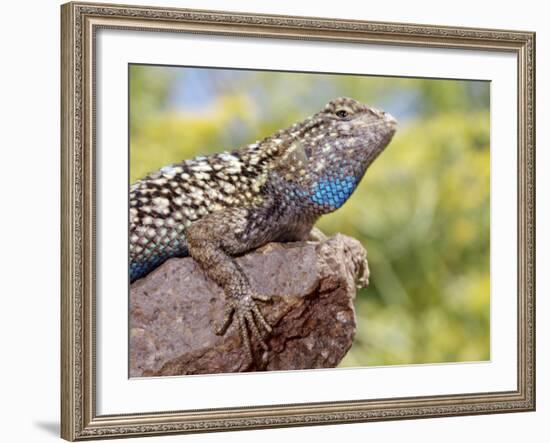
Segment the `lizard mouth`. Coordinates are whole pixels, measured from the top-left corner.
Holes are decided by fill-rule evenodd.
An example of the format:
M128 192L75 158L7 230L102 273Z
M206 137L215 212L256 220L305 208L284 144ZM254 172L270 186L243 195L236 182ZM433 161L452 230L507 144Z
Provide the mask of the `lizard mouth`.
M380 111L374 120L370 115L367 119L365 119L361 122L361 126L365 129L370 128L384 128L388 134L392 136L396 132L397 126L397 121L391 114Z
M392 138L396 131L397 127L397 120L389 113L383 112L385 111L380 111L380 115L381 119L377 120L377 125L382 127L386 130L388 142Z

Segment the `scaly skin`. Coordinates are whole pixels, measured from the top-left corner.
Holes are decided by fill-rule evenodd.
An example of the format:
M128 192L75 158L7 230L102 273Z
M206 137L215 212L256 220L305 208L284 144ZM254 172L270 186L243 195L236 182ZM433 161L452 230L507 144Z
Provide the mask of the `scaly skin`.
M223 323L216 330L223 335L235 315L248 357L252 359L249 331L266 350L260 328L271 333L271 328L258 308L256 300L266 301L270 298L252 290L248 279L233 257L273 241L297 241L306 239L318 218L341 207L354 191L369 166L391 141L397 121L388 114L369 107L349 98L339 98L330 102L319 112L305 120L255 143L233 151L198 157L165 167L132 185L130 189L130 282L144 276L171 257L191 256L211 279L223 288L227 299L227 307Z

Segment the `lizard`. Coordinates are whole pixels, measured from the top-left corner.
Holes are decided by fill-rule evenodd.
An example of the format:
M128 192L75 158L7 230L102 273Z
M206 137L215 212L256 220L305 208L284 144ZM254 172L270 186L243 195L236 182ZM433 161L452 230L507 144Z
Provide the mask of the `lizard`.
M263 337L273 331L258 306L258 301L267 302L272 297L254 292L247 277L234 258L272 241L283 242L307 240L318 218L336 210L348 200L370 165L390 142L396 130L396 120L390 114L346 97L340 97L331 101L317 113L261 140L238 149L197 157L166 166L131 185L129 193L129 279L131 283L145 276L169 258L191 256L208 277L223 289L227 301L223 320L215 329L216 334L223 335L236 317L241 338L248 360L253 360L250 333L264 350L268 349Z

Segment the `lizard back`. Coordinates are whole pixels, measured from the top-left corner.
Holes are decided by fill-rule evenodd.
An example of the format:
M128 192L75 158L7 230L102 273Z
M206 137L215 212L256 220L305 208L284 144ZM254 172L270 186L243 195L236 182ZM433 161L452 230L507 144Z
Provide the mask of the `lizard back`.
M180 163L166 166L133 184L130 188L130 281L132 282L142 277L171 257L183 257L188 255L188 250L185 231L192 223L213 212L232 207L247 207L261 202L260 192L267 176L265 172L266 166L278 153L277 146L266 150L266 142L252 144L238 150L197 157Z

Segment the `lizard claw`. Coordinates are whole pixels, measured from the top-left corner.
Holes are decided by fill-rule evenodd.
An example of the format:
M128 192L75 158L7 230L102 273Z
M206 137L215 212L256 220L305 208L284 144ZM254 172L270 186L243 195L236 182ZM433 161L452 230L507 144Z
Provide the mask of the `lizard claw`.
M255 293L251 295L252 299L261 301L266 302L271 300L272 298L271 296L267 295L259 294Z
M218 335L224 335L230 325L232 321L235 308L230 302L226 307L224 313L224 317L221 323L215 329L215 333Z
M240 299L234 299L229 301L225 311L223 320L220 326L216 328L216 334L223 335L226 331L232 322L234 314L236 316L241 337L247 356L251 362L253 358L249 333L250 332L260 345L265 352L269 349L258 326L265 330L268 334L272 332L272 328L265 319L259 308L254 300L269 301L272 297L253 293Z

